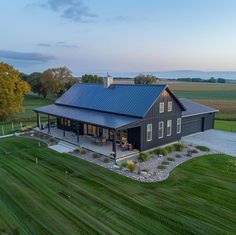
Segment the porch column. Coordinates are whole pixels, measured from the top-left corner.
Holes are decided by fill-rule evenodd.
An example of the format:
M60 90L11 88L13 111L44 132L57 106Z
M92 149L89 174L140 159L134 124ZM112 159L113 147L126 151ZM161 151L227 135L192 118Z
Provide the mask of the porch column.
M77 141L79 144L79 124L78 122L76 126L77 128Z
M65 137L65 118L63 118L63 137Z
M39 129L40 125L40 119L38 111L36 114L37 122L37 126Z
M116 165L116 156L117 158L116 154L117 156L116 149L116 137L117 133L118 132L114 131L113 140L112 150L114 153L114 157L115 163Z
M48 114L48 135L50 132L50 116Z

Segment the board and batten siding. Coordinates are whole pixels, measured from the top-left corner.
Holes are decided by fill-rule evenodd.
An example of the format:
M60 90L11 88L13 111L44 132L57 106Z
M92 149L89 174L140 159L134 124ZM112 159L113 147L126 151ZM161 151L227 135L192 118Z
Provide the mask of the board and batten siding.
M214 113L206 113L206 114L190 116L188 117L183 117L182 120L182 135L184 136L193 134L204 131L214 128Z
M140 150L143 151L150 149L179 140L181 139L182 133L177 133L177 119L182 117L182 112L181 107L179 104L168 91L169 90L165 90L159 98L153 105L144 118L141 122L140 124L141 128L140 130L141 134L140 146ZM159 139L158 134L158 125L160 121L164 121L164 131L163 138ZM147 126L148 124L152 124L152 139L151 141L147 141ZM172 125L171 136L167 136L167 120L172 120ZM160 113L159 110L159 106L160 102L164 102L164 113ZM172 111L168 112L168 101L172 101Z

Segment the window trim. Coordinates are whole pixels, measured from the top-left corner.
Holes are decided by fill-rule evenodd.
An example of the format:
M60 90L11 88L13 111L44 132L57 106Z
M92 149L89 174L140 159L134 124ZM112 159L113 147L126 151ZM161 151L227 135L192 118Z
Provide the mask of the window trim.
M160 102L159 105L159 113L164 113L165 111L165 107L164 102Z
M158 126L158 138L160 139L164 138L164 121L159 121ZM161 135L160 137L159 133L161 129L162 130ZM162 124L162 128L160 128L160 124Z
M182 130L182 118L177 118L177 130L177 134L180 134ZM179 120L180 122L179 124L178 122ZM179 125L179 130L178 128Z
M167 120L167 136L171 136L172 134L172 120ZM168 128L170 128L170 133L168 133ZM168 123L170 123L170 126L168 126Z
M152 124L150 123L151 124L147 124L146 135L147 133L146 140L148 142L152 141ZM149 136L149 131L150 133L150 138L148 138Z
M172 101L168 101L168 112L171 112L173 109L173 102Z

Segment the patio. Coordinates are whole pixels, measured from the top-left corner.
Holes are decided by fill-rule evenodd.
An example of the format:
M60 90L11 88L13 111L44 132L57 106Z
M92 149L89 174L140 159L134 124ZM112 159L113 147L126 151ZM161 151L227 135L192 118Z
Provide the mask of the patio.
M65 131L65 136L63 136L63 130L56 128L50 128L50 133L48 133L48 129L46 128L42 130L38 128L35 128L35 130L51 136L56 138L67 142L78 146L106 156L111 156L112 148L112 142L108 141L104 143L95 143L92 137L93 136L84 135L80 135L79 138L79 142L77 142L77 136L74 132ZM122 158L130 156L132 156L138 153L140 151L133 149L135 150L129 151L131 150L124 151L120 148L118 144L117 144L116 148L117 158Z

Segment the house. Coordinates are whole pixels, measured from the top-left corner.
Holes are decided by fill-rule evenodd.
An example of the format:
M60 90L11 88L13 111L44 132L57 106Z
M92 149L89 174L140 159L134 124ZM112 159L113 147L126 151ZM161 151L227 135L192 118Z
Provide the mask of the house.
M115 159L124 155L123 152L127 154L135 149L140 151L144 151L150 149L180 140L182 136L188 135L214 128L215 109L202 105L186 99L178 99L171 91L167 85L139 85L113 84L113 77L107 77L104 84L75 84L64 94L51 105L35 109L37 116L37 125L40 129L40 113L48 115L48 125L47 132L52 134L52 129L60 130L60 135L63 140L68 133L72 133L78 145L97 151L94 146L100 142L104 144L110 144L108 150L107 155L114 154ZM51 116L56 117L56 128L52 128ZM89 142L95 141L93 145Z

